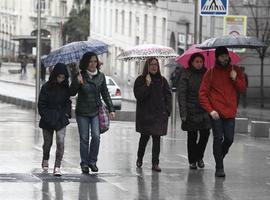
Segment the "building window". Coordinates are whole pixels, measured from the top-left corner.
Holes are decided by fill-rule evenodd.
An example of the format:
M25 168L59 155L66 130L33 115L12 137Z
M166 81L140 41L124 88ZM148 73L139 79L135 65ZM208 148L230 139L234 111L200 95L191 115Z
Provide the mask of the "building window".
M132 36L132 12L129 12L129 36Z
M156 43L156 16L154 16L153 19L153 25L152 38L152 42L155 43Z
M45 10L46 6L46 0L40 0L40 4L41 10ZM37 11L38 9L38 0L35 1L35 7Z
M166 45L166 31L163 31L163 30L167 30L166 27L166 18L162 18L162 42L163 45Z
M121 32L124 36L125 34L125 13L124 9L121 13L122 18L121 22L122 20L122 26L121 30L123 30Z
M146 13L144 16L144 39L146 43L147 41L148 27L148 17Z
M117 34L118 30L118 9L116 9L115 12L115 31Z

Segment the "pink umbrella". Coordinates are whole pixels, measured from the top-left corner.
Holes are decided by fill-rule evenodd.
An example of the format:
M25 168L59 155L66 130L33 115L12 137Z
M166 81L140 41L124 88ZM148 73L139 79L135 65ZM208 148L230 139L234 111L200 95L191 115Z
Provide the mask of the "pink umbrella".
M204 56L205 60L205 67L209 69L210 68L214 67L215 63L215 49L210 49L202 50L204 49L195 48L199 45L194 44L196 45L193 45L181 55L177 57L176 56L176 61L180 64L184 66L184 68L187 68L188 66L188 62L192 54L196 53L200 53ZM229 54L231 59L231 63L234 64L238 63L240 60L240 56L238 55L234 52L230 50L229 49Z

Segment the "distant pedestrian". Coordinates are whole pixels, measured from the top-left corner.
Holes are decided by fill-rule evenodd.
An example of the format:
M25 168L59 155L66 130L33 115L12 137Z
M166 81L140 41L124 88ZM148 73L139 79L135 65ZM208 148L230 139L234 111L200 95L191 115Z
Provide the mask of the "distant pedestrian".
M204 73L205 75L206 69L204 66L204 56L199 53L194 53L189 60L189 67L182 72L181 78L179 83L178 94L178 99L180 112L180 116L182 121L182 130L187 131L187 144L189 167L191 169L204 168L204 160L203 162L204 153L208 140L210 132L211 124L210 118L208 113L201 107L199 100L199 90L202 80Z
M41 60L40 74L40 78L43 84L46 80L46 68L43 62Z
M200 102L202 106L211 116L212 127L213 133L213 152L216 164L216 168L215 177L225 177L224 166L223 161L230 148L232 144L234 139L235 125L235 118L237 111L237 92L245 92L246 86L245 79L242 70L237 66L231 65L228 50L226 47L218 47L215 51L215 58L216 60L215 67L208 71L204 76L200 89L199 94Z
M178 66L174 68L176 69L171 73L170 79L171 83L171 88L177 88L179 84L180 77L183 70L184 69Z
M146 62L144 67L143 72L135 81L134 90L134 94L136 98L137 102L136 113L136 131L141 134L139 144L137 155L137 159L136 164L138 168L142 167L145 150L147 143L151 135L153 141L152 152L152 170L160 173L161 169L159 166L160 142L160 137L167 134L168 117L170 116L172 103L171 100L171 92L167 80L161 75L160 70L159 61L155 58L149 58Z
M53 136L54 130L56 133L56 149L54 169L53 174L56 176L61 176L60 167L64 152L64 138L65 140L66 127L69 123L69 119L71 116L71 103L70 99L69 88L68 73L66 65L61 63L57 63L54 68L50 76L48 81L42 86L39 96L38 103L38 110L41 117L39 125L43 130L43 136L44 140L43 149L43 155L42 166L43 170L48 170L49 164L50 151L52 144L53 140Z
M27 66L27 56L26 55L22 55L21 58L20 62L21 66L21 74L26 74L27 70L26 68Z
M97 172L98 168L96 164L97 163L100 143L100 134L98 112L98 108L102 104L100 94L103 100L107 106L110 114L110 118L112 119L115 117L115 113L111 98L107 87L106 82L105 75L99 71L99 64L98 58L96 54L92 52L86 52L83 56L78 67L82 70L73 79L70 87L71 95L74 96L78 93L78 97L76 105L76 119L78 126L80 138L80 153L81 161L80 165L81 167L82 173L87 174L89 173L89 167L92 172ZM91 141L89 145L89 142L90 134L91 132Z

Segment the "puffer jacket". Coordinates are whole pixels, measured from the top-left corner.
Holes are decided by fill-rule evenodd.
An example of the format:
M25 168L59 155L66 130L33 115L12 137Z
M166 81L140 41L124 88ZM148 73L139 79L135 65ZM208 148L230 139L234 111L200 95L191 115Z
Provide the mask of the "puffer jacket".
M69 91L68 74L66 67L66 65L62 64L57 64L53 70L50 76L49 81L45 83L42 87L39 95L38 104L38 110L41 117L39 124L39 127L46 130L54 130L58 131L69 124L69 120L67 119L71 117L71 103ZM56 79L59 74L63 74L67 77L61 84L57 83Z
M201 107L199 100L199 89L204 75L206 71L205 67L199 70L191 66L183 71L179 84L178 91L178 100L180 112L180 116L182 120L182 129L186 131L192 131L204 129L210 129L211 125L210 118L207 112Z
M98 108L101 104L100 94L101 96L108 108L109 112L114 112L114 109L106 83L105 75L102 72L98 71L98 73L92 77L92 80L88 75L86 70L82 70L81 73L83 80L83 84L80 84L77 79L77 77L74 77L70 86L70 90L71 96L75 96L78 92L78 96L76 104L76 109L75 111L77 115L84 116L88 116L92 117L97 115L98 113Z

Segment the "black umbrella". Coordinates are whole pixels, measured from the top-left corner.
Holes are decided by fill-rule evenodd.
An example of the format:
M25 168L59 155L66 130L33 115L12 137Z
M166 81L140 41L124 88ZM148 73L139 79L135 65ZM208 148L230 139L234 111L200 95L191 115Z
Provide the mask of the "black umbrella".
M228 48L254 48L252 49L266 47L266 45L257 38L256 37L244 36L227 35L225 36L211 38L205 41L199 45L198 46L197 48L203 49L207 49L216 48L222 46L224 46Z

